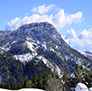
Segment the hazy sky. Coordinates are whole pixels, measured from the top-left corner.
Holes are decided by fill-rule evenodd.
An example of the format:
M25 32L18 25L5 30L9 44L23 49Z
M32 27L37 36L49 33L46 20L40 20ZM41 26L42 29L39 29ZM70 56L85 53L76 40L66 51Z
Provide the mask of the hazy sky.
M84 51L82 50L88 50L92 51L92 16L92 0L0 0L0 30L12 30L16 29L22 25L27 23L36 22L40 22L47 21L54 25L67 43L74 48L78 50Z

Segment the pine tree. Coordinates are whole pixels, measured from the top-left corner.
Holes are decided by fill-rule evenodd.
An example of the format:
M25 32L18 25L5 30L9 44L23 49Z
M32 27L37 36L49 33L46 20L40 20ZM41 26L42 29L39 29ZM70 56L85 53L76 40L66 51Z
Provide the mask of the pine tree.
M7 83L6 81L5 87L6 89L10 89L11 88L10 83Z
M29 80L26 84L26 88L32 88L33 84L31 80Z
M37 74L36 71L33 79L33 82L34 86L32 87L37 87L37 81L38 77L37 79Z
M28 81L28 78L26 77L25 76L24 81L23 88L25 88Z
M43 81L43 74L41 74L38 81L38 86L41 90L42 89L44 88Z
M69 72L67 68L65 68L64 71L63 78L64 82L68 82L67 81L69 78Z
M75 65L77 66L75 67L74 72L76 80L76 84L80 82L82 82L81 75L81 71L79 65Z
M60 80L55 77L49 77L51 78L47 80L46 88L45 86L46 91L64 91L62 89L62 85Z

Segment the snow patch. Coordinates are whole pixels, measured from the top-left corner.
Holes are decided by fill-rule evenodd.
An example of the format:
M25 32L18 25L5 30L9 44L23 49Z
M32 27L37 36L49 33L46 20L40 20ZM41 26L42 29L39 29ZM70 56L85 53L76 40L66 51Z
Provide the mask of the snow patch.
M37 40L37 44L40 44L40 42L41 41Z
M35 51L33 44L30 42L26 41L27 46L31 51Z
M73 72L71 75L72 78L75 78L75 76Z
M76 65L77 63L80 67L82 64L82 60L79 58L75 58L77 57L73 58L76 60Z
M58 46L56 44L56 49L58 49Z
M18 41L14 41L10 44L13 44L17 42Z
M9 51L11 47L10 45L10 47L6 48L8 47L0 47L1 50L4 51Z
M27 62L33 59L33 56L29 53L26 54L16 55L13 56L17 59L15 60L19 60L24 63L25 63L25 60Z
M51 49L49 50L55 52L55 50L53 49Z
M65 59L68 60L69 59L68 56L65 56Z
M46 50L47 48L46 42L45 41L42 45Z
M76 90L74 91L88 91L88 89L86 85L82 83L78 83L76 87Z
M7 43L1 47L0 48L1 51L9 51L11 47L10 45L9 47L10 43Z

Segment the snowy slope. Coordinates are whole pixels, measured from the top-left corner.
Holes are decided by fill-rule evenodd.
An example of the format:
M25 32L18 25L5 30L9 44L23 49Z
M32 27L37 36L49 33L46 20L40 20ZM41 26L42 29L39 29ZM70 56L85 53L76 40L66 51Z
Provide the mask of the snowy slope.
M76 87L76 90L74 91L88 91L88 89L86 85L82 83L78 83Z
M43 91L45 90L38 89L28 88L17 90L9 90L0 88L0 91Z

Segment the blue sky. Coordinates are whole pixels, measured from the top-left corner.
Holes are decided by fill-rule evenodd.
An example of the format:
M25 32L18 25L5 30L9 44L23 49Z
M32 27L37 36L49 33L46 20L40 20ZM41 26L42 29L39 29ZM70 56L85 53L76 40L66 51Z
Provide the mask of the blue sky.
M22 25L28 23L34 22L38 22L47 21L51 23L56 27L58 31L62 36L63 38L69 45L78 50L85 51L83 50L88 50L92 51L92 16L92 0L0 0L0 30L12 30L16 29Z

